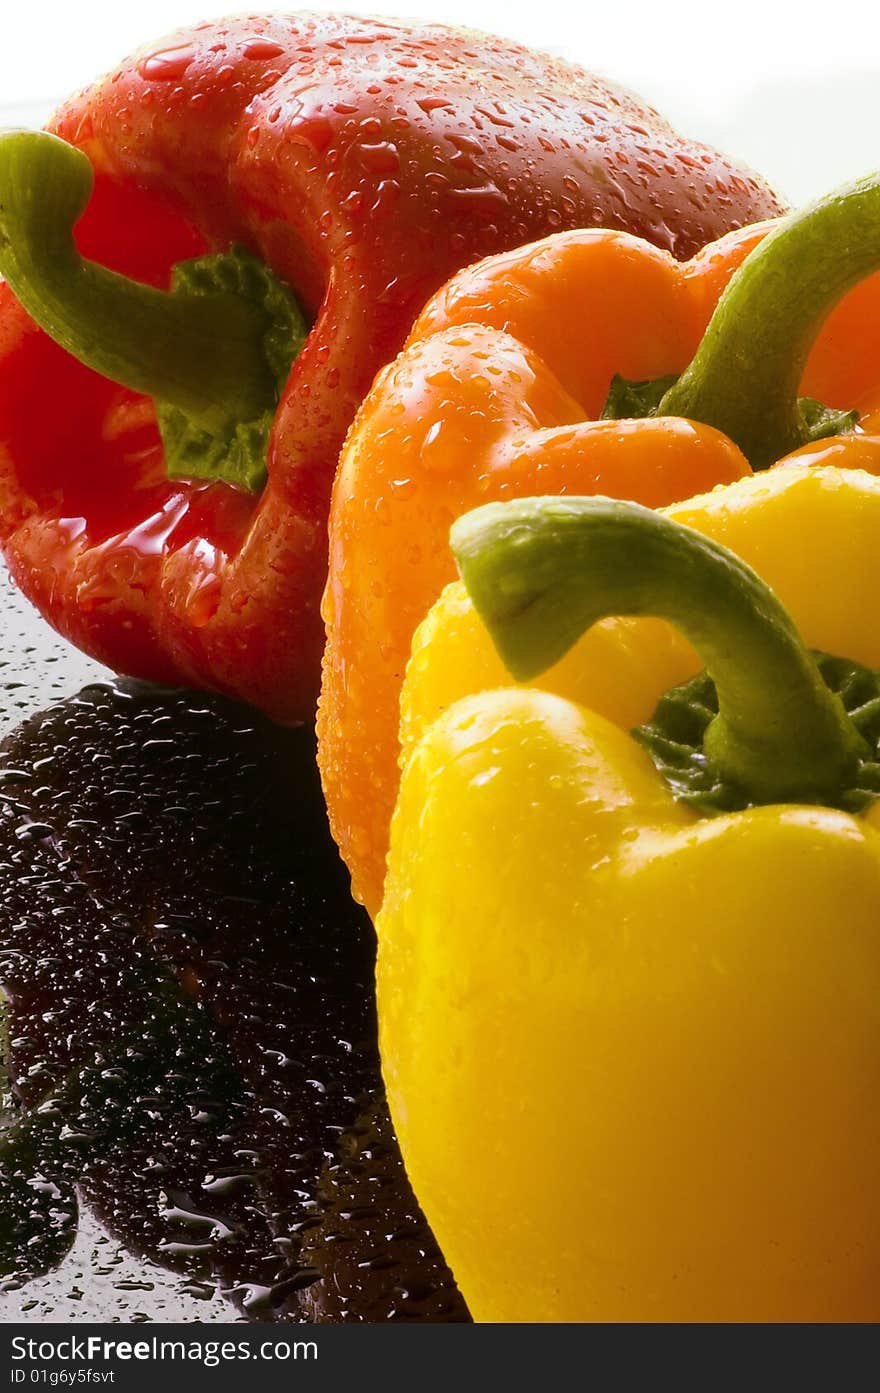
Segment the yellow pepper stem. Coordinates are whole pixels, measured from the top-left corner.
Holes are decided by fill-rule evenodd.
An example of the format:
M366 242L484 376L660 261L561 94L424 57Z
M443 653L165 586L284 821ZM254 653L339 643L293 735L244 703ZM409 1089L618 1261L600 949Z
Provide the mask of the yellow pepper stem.
M707 728L703 750L725 780L743 790L751 803L805 801L835 804L870 751L837 696L829 690L786 609L756 573L733 553L701 534L634 503L592 498L537 498L485 506L459 519L450 532L452 549L468 591L505 664L517 680L529 681L564 656L585 630L604 617L623 615L661 617L678 627L700 655L717 689L719 712Z

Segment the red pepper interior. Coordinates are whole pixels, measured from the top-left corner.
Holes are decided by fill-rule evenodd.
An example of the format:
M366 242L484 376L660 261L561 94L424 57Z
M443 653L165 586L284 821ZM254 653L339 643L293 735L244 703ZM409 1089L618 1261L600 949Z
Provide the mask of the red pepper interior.
M4 424L4 440L23 491L35 501L39 510L59 518L82 519L92 546L113 537L140 550L176 549L198 535L228 554L239 549L257 501L225 484L169 481L151 400L118 386L78 363L20 312L0 315L0 348L5 366L0 381L0 419ZM77 228L77 242L83 254L110 268L160 288L167 288L174 263L210 251L204 240L177 211L140 190L99 176L87 210Z

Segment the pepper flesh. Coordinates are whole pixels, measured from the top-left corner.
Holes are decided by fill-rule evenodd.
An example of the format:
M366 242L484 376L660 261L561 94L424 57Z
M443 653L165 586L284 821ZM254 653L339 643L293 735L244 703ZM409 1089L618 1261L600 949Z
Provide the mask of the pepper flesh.
M871 1105L880 1077L880 812L876 803L861 817L821 807L781 804L706 819L674 799L647 756L625 731L649 718L663 692L695 673L700 660L676 630L657 619L609 619L595 626L530 690L513 688L461 584L449 587L420 629L403 696L407 759L394 823L386 897L379 919L378 985L383 1066L395 1125L416 1192L477 1320L875 1321L880 1313L876 1274L880 1218L873 1175L880 1116ZM880 632L868 620L880 575L880 481L861 472L790 464L663 511L749 560L783 600L810 645L880 667Z
M377 368L397 352L421 304L454 270L476 257L562 227L601 221L634 229L683 256L721 230L778 211L777 201L760 181L704 148L687 143L635 99L566 64L480 34L342 16L245 16L195 27L142 51L59 111L50 129L89 155L98 185L79 229L80 249L95 260L163 289L177 261L237 242L260 254L316 319L281 398L269 443L269 483L259 500L224 485L167 480L151 402L84 370L36 329L5 287L0 292L0 509L4 549L15 580L62 634L117 670L169 682L209 687L246 699L283 721L313 714L323 636L318 604L326 567L326 520L330 486L343 435Z
M330 566L324 608L328 634L319 717L319 757L332 830L352 874L354 892L374 915L381 901L390 818L398 786L398 724L400 687L414 630L455 570L446 540L452 519L484 502L539 494L602 493L658 507L748 473L748 464L731 440L709 426L669 417L624 421L598 420L613 374L639 380L680 373L694 354L720 297L736 271L772 228L768 223L728 235L683 264L623 233L574 231L492 258L460 273L429 303L415 324L403 355L379 376L356 421L340 460L330 517ZM863 431L872 430L872 414L880 405L880 278L873 275L842 299L828 318L810 354L802 390L826 403L863 411ZM856 467L880 468L880 440L856 434L809 449L811 457Z

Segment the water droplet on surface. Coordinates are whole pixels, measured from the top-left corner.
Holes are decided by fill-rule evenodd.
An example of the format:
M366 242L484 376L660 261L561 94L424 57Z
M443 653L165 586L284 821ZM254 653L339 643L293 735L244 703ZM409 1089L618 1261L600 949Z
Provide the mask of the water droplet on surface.
M182 77L195 58L195 53L189 45L157 51L140 59L137 66L141 77L148 81L176 81Z
M0 1286L0 1318L15 1319L33 1302L43 1319L359 1320L388 1318L465 1320L466 1314L412 1197L387 1122L378 1067L372 992L373 933L348 894L348 880L327 832L309 731L283 731L220 699L105 681L57 701L5 738L0 764L9 782L0 806L0 974L12 1000L9 1054L19 1092L31 1106L51 1092L44 1166L22 1179L34 1238L10 1262ZM32 710L97 668L31 620L23 667L12 667ZM383 1232L401 1234L380 1244L360 1202L336 1206L341 1191L369 1192ZM364 1098L385 1132L382 1147L359 1143ZM400 1276L433 1294L426 1303L401 1306ZM8 634L24 602L8 591L2 597ZM52 837L18 839L17 827L50 826ZM82 1203L78 1215L70 1180L78 1177Z
M255 38L246 41L242 46L242 52L245 57L252 60L267 60L282 55L284 51L283 47L276 42L262 38Z
M358 159L365 170L375 174L394 174L399 167L400 160L396 145L390 142L381 142L374 144L361 144L358 148Z

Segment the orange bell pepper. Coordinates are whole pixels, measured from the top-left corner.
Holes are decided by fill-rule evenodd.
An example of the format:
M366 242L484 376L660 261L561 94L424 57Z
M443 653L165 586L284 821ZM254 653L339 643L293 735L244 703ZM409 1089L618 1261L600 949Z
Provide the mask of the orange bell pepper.
M400 689L414 631L455 570L447 540L452 520L482 502L545 494L602 494L660 507L729 482L806 446L807 457L880 471L880 414L877 439L853 431L856 412L880 409L880 278L867 274L880 265L880 178L839 193L793 218L734 231L684 264L634 236L600 229L569 232L487 259L459 274L426 305L398 359L379 374L349 434L336 479L330 518L330 566L323 611L328 635L318 719L319 759L332 830L352 874L353 892L374 915L381 901L389 825L399 781L398 707ZM597 419L605 414L643 413L632 419ZM829 406L797 398L802 389Z

